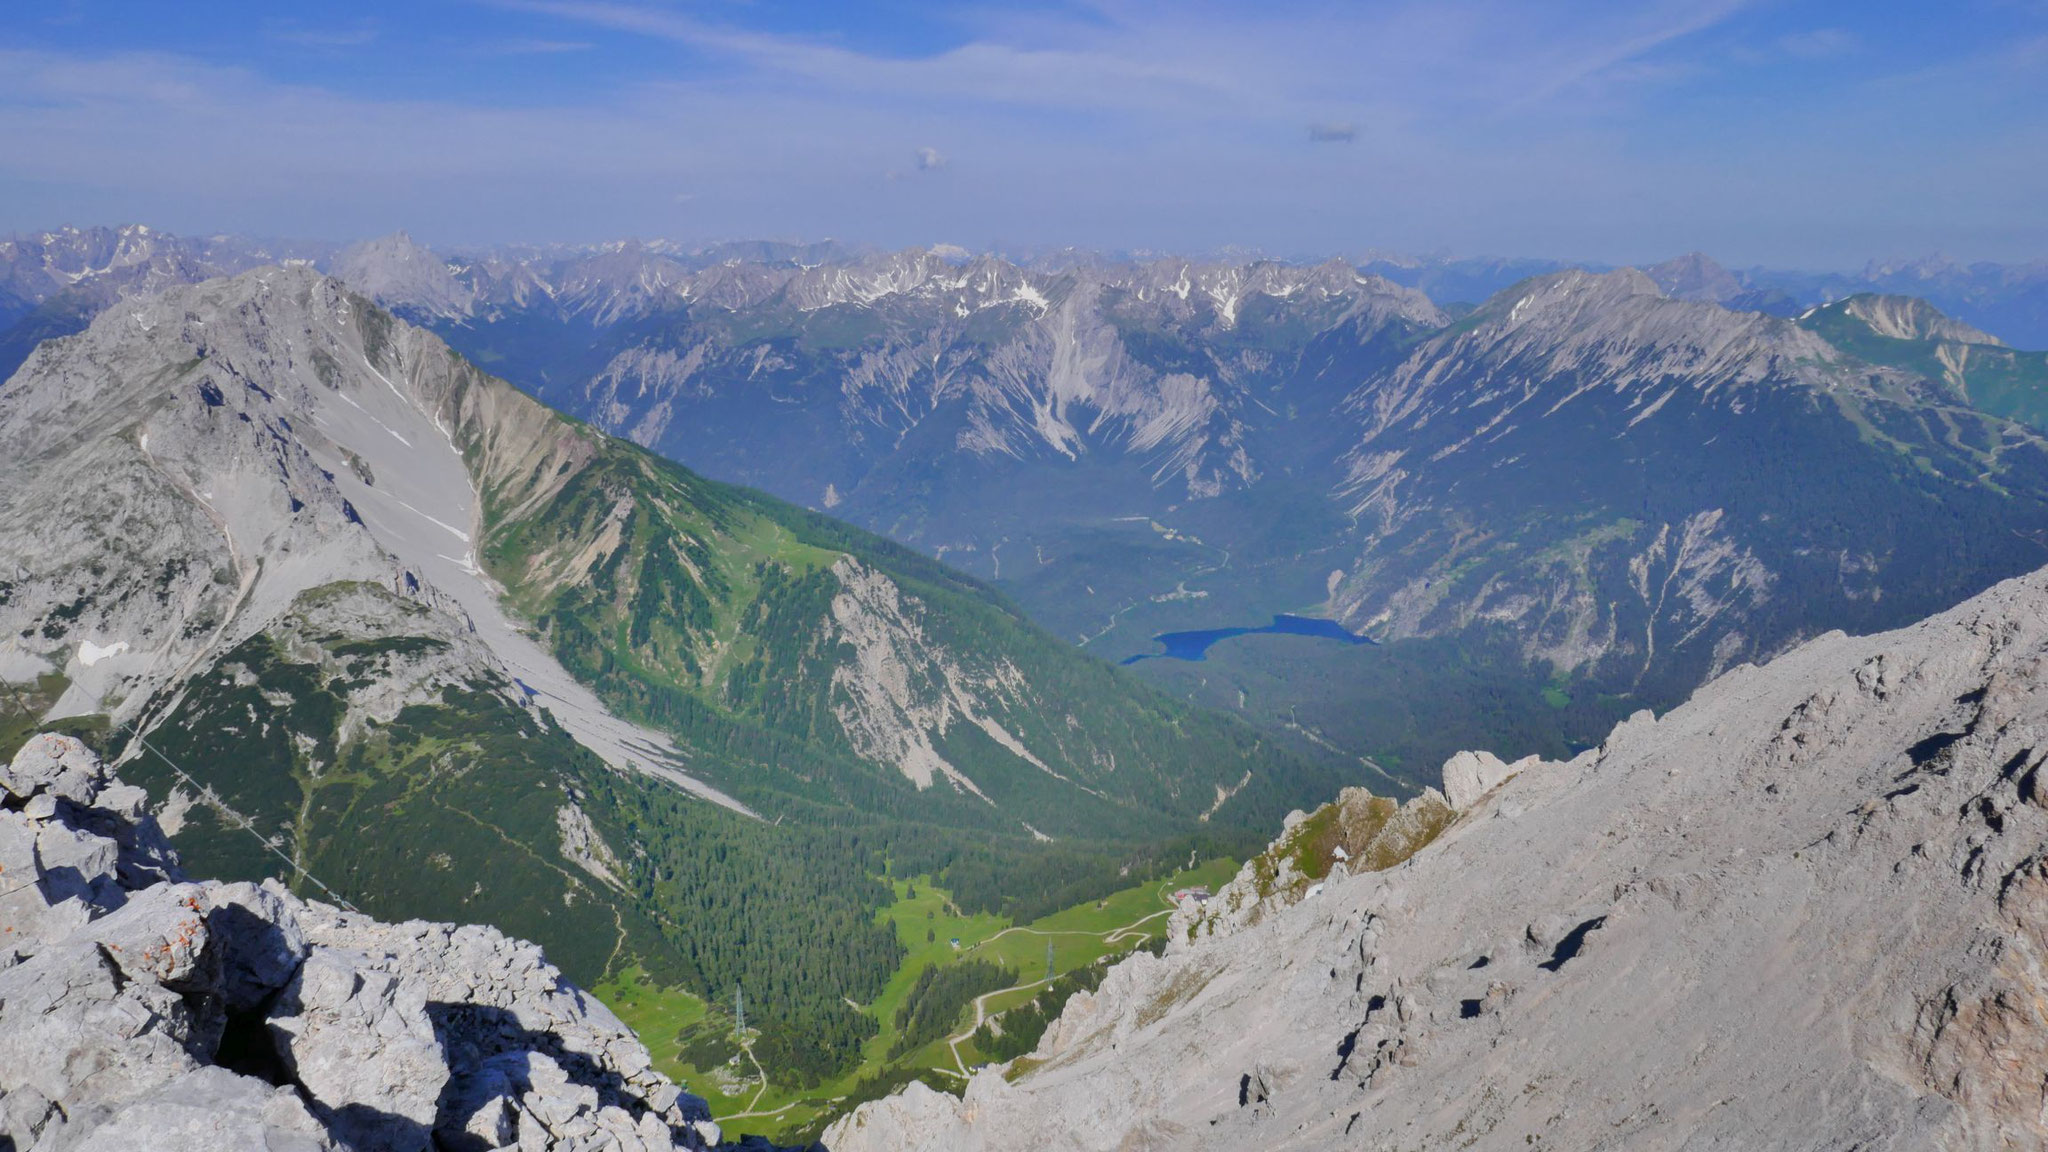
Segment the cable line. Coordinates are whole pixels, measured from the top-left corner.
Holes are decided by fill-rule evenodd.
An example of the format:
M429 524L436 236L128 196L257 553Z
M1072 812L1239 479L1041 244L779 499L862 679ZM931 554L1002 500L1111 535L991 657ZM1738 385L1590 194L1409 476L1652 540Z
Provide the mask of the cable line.
M169 756L149 742L131 721L121 721L121 725L135 742L161 760L187 785L202 796L213 807L228 817L251 835L269 852L285 862L298 875L316 887L341 907L351 912L360 913L359 909L262 834L253 821L228 805L214 788L202 783ZM11 684L5 685L9 694L26 715L35 714Z

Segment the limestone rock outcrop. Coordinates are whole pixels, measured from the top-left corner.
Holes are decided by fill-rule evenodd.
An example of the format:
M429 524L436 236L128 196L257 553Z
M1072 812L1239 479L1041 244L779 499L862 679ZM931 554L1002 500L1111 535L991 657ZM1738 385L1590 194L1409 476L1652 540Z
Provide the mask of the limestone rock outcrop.
M1236 876L1205 902L1184 902L1169 921L1168 947L1176 949L1194 940L1237 932L1323 891L1328 885L1357 872L1386 870L1407 860L1433 840L1450 824L1456 814L1442 795L1432 788L1404 803L1353 787L1343 789L1335 800L1311 813L1290 813L1282 836L1241 868Z
M705 1107L654 1070L645 1048L608 1009L564 981L536 947L485 928L414 922L391 924L297 897L278 884L186 883L139 790L122 784L75 738L34 736L0 772L0 1148L164 1151L264 1148L273 1152L525 1149L703 1149L718 1136Z
M1528 757L1511 765L1504 762L1489 751L1460 751L1446 762L1442 770L1444 796L1451 808L1462 811L1470 808L1487 794L1518 772L1536 762L1536 757Z
M1573 1148L1995 1149L2048 1147L2048 773L2048 570L2002 584L1954 609L1905 630L1865 637L1826 634L1761 667L1737 666L1661 719L1639 714L1570 762L1529 764L1471 804L1434 842L1389 871L1332 873L1318 893L1236 926L1120 963L1092 996L1076 996L1036 1051L1007 1071L983 1070L958 1099L918 1088L863 1106L825 1134L832 1152L1050 1150Z

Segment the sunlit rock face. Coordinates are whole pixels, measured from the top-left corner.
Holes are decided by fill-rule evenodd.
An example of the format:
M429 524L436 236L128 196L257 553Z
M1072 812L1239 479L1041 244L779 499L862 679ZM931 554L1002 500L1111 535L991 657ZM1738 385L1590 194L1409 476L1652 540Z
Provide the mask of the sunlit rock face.
M9 885L0 899L0 1138L19 1148L147 1149L180 1152L228 1148L315 1149L545 1148L702 1149L719 1137L703 1105L653 1070L647 1050L606 1008L562 979L536 947L486 928L415 922L393 925L293 895L278 884L183 883L168 843L145 809L143 790L123 784L74 738L39 734L0 773L0 862Z
M1078 995L1035 1054L976 1078L960 1101L921 1088L861 1108L827 1134L834 1152L898 1149L1366 1148L1658 1146L1956 1148L2036 1146L2045 1139L2039 1061L2048 1041L2038 957L2048 945L2048 784L2048 571L2004 583L1955 609L1900 631L1859 638L1830 633L1762 667L1737 666L1666 717L1637 716L1570 762L1505 765L1477 756L1454 772L1463 809L1446 831L1399 868L1331 877L1293 902L1119 965L1093 996ZM1182 931L1214 915L1189 913L1175 921Z

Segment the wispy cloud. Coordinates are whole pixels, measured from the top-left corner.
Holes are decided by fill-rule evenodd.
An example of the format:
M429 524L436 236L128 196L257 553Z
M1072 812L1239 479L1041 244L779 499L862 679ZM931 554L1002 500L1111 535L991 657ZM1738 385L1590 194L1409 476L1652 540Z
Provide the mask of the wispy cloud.
M386 79L352 88L306 84L300 56L285 49L235 68L166 52L0 51L0 227L132 216L171 226L351 235L398 225L466 241L639 233L844 235L887 243L953 238L1164 247L1241 243L1309 253L1370 244L1636 260L1704 246L1727 260L1816 261L1822 248L1862 255L1908 243L1902 221L1927 220L1927 247L1972 248L1934 233L1967 216L1977 236L2046 237L2035 206L2048 190L2048 160L2017 145L2048 128L2038 66L1966 63L1950 52L1905 84L1852 20L1837 39L1736 0L1409 0L1296 7L1284 15L1206 0L1099 0L1087 9L972 10L912 47L752 28L750 5L673 5L628 0L480 0L484 19L454 68L405 97ZM1766 98L1736 85L1805 74L1820 52L1842 52L1844 76ZM387 10L373 26L380 55L452 39L416 36ZM1940 126L1943 165L1900 164L1916 125ZM526 84L516 57L550 55L547 86Z
M267 38L276 42L305 48L326 49L339 49L361 47L375 42L382 32L374 22L365 20L348 26L337 27L333 26L323 27L283 23L266 24L264 33Z
M595 48L594 42L586 40L516 38L514 39L490 40L470 44L468 50L473 55L491 57L503 57L533 55L553 55L588 52Z
M1551 55L1549 71L1523 97L1512 102L1511 108L1526 108L1637 64L1653 53L1721 24L1751 5L1755 0L1671 0L1651 4L1610 23L1604 21L1588 34L1559 41L1555 52L1545 53L1541 38L1533 46L1538 55ZM1635 75L1659 75L1657 69Z
M1238 98L1254 95L1251 88L1214 60L1177 58L1172 53L1129 53L1105 42L1104 27L1094 24L1064 25L1063 45L1051 47L978 40L935 55L909 58L868 54L804 37L761 33L712 23L668 9L604 0L490 0L499 7L667 41L741 62L771 76L841 93L872 97L941 98L1032 106L1156 107L1193 93Z

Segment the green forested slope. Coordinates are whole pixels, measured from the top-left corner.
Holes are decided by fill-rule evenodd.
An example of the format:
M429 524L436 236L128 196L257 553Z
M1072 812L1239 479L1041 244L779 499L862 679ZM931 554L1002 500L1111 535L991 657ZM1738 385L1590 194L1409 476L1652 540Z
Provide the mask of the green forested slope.
M833 822L851 811L1028 837L1139 840L1190 832L1207 814L1233 828L1256 829L1335 784L1328 767L1242 723L1183 705L1046 635L989 589L895 544L745 489L714 483L634 446L549 414L552 423L511 446L474 432L466 447L487 511L479 558L564 665L621 712L674 735L690 755L689 768L750 803ZM538 405L479 375L495 405Z
M1830 344L1868 363L1898 369L1951 384L1979 411L2048 429L2048 352L2018 350L1995 343L1981 333L1945 331L1953 323L1924 302L1907 298L1861 296L1811 309L1798 320L1801 326L1822 335ZM1935 322L1929 330L1894 334L1880 331L1858 311L1886 304L1927 314Z

